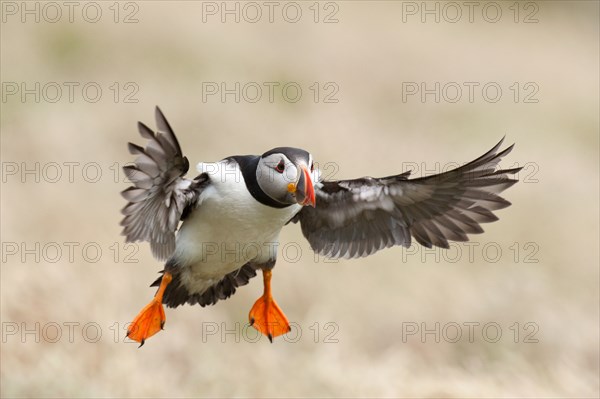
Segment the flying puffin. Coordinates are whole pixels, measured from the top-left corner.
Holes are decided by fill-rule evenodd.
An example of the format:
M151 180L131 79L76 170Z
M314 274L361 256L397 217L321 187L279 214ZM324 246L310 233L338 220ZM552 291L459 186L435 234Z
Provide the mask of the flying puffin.
M483 233L480 224L498 220L493 211L507 207L511 203L497 195L518 181L511 177L521 168L495 169L501 158L510 153L514 145L499 150L504 138L488 152L471 162L444 173L412 179L409 172L381 178L366 177L350 180L322 181L311 154L305 150L288 147L274 148L261 155L230 156L218 162L197 164L199 173L195 178L184 178L189 168L188 158L184 157L177 138L158 106L155 111L157 133L139 121L138 128L142 137L148 140L145 148L129 143L129 152L137 157L133 165L124 166L124 172L133 185L121 193L128 203L121 212L125 215L121 223L127 242L149 241L154 258L166 261L162 274L151 286L159 286L154 298L134 319L127 332L128 337L143 345L145 340L162 329L166 320L163 304L173 308L185 304L212 305L233 295L238 287L246 285L261 269L265 292L254 304L249 313L249 323L270 340L291 330L288 320L273 298L271 290L272 269L275 265L278 239L281 230L288 223L300 223L302 233L316 253L331 258L361 258L395 245L410 246L412 236L421 246L449 248L448 241L468 241L468 234Z

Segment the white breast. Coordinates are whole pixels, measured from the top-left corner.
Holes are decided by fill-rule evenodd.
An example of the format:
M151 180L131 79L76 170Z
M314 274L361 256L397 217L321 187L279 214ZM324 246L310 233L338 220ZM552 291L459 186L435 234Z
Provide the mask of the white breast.
M235 162L222 161L217 163L202 163L198 165L198 170L209 174L212 183L202 192L197 208L182 225L177 236L175 256L181 268L181 279L190 293L201 293L220 280L227 274L238 269L250 261L260 264L276 257L279 233L284 225L300 210L301 206L296 204L280 209L267 206L260 203L248 192L241 172Z

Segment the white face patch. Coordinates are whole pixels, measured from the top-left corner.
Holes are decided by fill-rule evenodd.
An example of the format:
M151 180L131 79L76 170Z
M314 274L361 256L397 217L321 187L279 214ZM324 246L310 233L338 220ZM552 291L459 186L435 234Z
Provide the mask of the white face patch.
M276 153L261 159L258 164L256 174L256 178L259 185L263 192L276 201L285 204L295 204L295 199L288 189L289 184L297 182L298 174L298 170L295 164L290 161L284 154Z
M272 154L260 160L257 171L257 180L264 182L270 182L275 185L283 180L286 184L295 183L298 177L298 172L296 166L284 154Z
M302 151L290 148L281 148L281 152L276 151L272 152L260 159L257 168L257 181L263 192L273 199L284 204L296 204L296 195L291 184L297 184L302 175L304 168L308 169L309 173L309 177L312 181L313 185L317 182L320 176L320 171L314 170L313 165L312 155ZM291 150L290 154L294 162L287 156L286 149Z

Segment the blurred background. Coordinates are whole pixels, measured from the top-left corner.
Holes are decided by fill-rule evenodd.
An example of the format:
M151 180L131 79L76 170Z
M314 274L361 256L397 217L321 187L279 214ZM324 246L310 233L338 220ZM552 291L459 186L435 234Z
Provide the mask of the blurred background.
M47 3L2 1L1 38L1 171L1 396L6 397L332 397L599 397L599 178L598 174L599 90L599 6L597 2L475 2L471 3L362 1L245 3L241 2L152 1ZM162 107L192 165L236 154L258 154L280 145L309 149L329 179L388 175L412 169L415 176L439 172L476 158L502 138L517 145L501 166L523 166L519 183L504 193L514 206L498 212L500 219L467 244L454 244L449 251L393 248L364 259L331 261L314 256L296 225L283 229L273 293L293 325L293 332L271 344L246 326L248 311L263 289L258 277L228 300L206 308L186 306L167 310L166 330L151 338L141 350L125 338L126 325L155 293L149 286L162 268L145 243L126 245L120 233L121 191L128 186L119 169L131 161L126 142L142 143L135 126L138 119L154 127L154 106Z

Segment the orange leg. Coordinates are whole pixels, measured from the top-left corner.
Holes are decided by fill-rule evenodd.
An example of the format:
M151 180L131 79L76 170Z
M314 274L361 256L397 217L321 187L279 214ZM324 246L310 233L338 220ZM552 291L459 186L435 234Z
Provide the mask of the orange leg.
M258 299L250 311L249 316L250 325L269 338L271 343L273 338L286 333L291 330L288 320L273 298L271 292L271 281L272 271L263 269L264 292L263 296Z
M145 306L135 318L129 327L127 333L127 337L137 342L140 342L140 347L144 344L146 339L152 336L163 329L166 319L162 301L164 292L167 286L172 280L172 275L166 271L163 275L160 286L155 296L149 304Z

